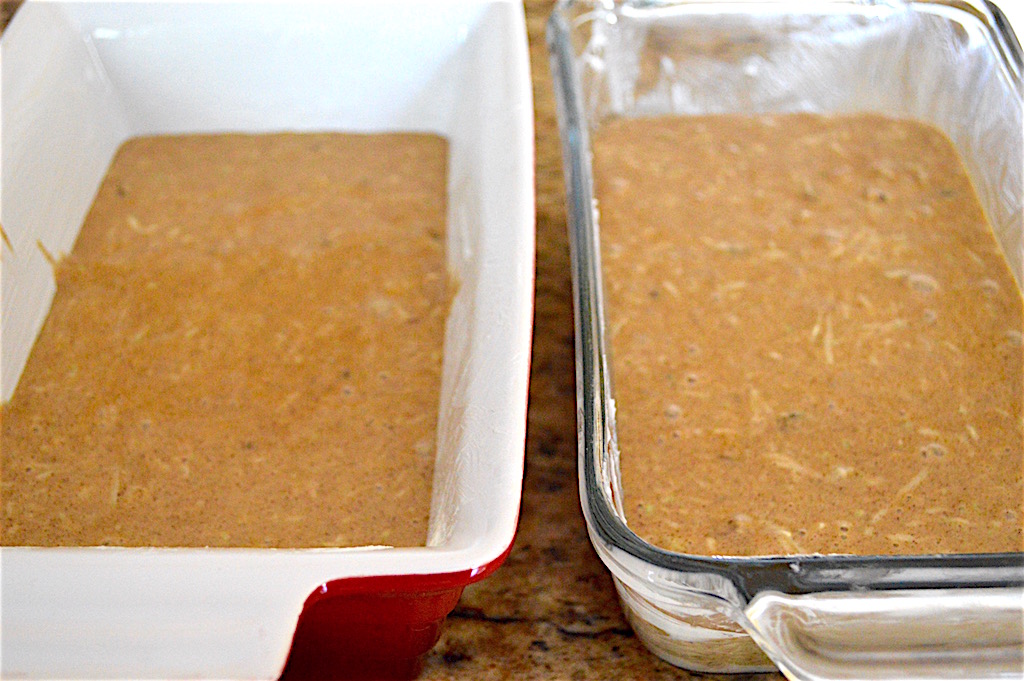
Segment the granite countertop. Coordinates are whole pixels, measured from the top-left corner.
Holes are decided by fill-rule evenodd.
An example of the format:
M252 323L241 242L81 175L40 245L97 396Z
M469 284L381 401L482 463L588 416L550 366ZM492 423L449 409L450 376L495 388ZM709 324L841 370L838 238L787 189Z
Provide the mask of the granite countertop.
M554 0L525 1L536 117L536 302L523 499L517 537L506 563L487 579L467 587L458 606L448 618L444 633L425 661L420 680L459 679L720 679L732 681L776 681L781 675L691 675L657 659L645 649L624 620L610 576L590 545L579 501L577 484L572 302L561 153L545 37L545 24ZM20 3L2 0L0 26L5 26Z

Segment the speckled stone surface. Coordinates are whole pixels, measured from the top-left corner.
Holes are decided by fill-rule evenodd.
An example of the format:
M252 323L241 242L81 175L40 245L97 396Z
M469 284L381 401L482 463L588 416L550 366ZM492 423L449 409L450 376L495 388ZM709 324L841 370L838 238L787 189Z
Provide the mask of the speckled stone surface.
M576 440L572 305L561 154L544 28L553 0L527 0L526 7L536 118L536 188L537 222L536 304L524 488L518 534L508 560L492 576L466 589L459 604L449 617L442 637L425 661L420 680L503 679L569 680L614 679L720 679L724 681L777 681L782 675L708 675L687 673L657 659L644 648L623 618L609 574L591 548L579 502L576 469ZM0 26L5 26L19 3L3 1Z

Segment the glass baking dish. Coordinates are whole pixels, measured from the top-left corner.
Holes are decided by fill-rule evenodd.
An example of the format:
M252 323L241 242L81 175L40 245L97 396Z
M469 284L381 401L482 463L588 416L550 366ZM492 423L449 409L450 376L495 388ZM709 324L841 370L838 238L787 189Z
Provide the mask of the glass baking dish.
M600 205L595 199L591 170L590 134L608 119L713 113L866 112L923 120L946 132L962 157L1019 286L1024 279L1024 221L1022 217L1022 51L1003 14L991 3L969 0L784 2L562 0L549 19L548 34L563 145L575 305L580 496L592 543L612 574L625 614L642 641L658 656L678 666L701 671L736 672L780 669L792 678L1018 678L1024 668L1024 553L870 556L841 555L710 556L675 553L647 543L631 531L623 507L614 419L614 394L605 324L599 242Z
M394 0L383 3L267 2L25 2L0 39L2 62L2 395L9 399L54 296L54 275L46 254L69 253L116 148L130 137L156 134L296 131L422 131L448 139L447 261L457 283L445 329L437 452L426 546L288 549L83 547L77 548L2 547L2 678L216 678L255 679L413 675L466 586L491 574L509 553L517 525L523 473L534 273L533 126L526 30L522 6L509 0Z

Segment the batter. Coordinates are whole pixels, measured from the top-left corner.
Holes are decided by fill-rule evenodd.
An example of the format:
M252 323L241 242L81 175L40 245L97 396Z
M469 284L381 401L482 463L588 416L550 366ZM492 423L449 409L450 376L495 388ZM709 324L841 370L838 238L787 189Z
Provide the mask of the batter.
M594 135L594 159L625 512L630 527L647 541L671 550L706 555L833 554L909 554L1020 551L1022 546L1022 296L949 139L927 125L870 115L841 116L789 115L759 117L720 116L611 121Z
M173 546L300 547L425 544L427 530L447 301L444 244L447 142L430 135L229 134L135 138L118 151L71 254L55 266L58 294L12 400L3 410L2 437L3 544L41 546Z

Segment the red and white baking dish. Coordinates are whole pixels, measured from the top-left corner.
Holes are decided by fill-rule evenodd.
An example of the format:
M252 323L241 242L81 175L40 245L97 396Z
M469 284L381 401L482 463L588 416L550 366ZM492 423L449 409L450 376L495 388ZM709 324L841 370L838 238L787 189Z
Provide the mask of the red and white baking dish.
M495 571L509 551L517 524L522 484L534 275L533 116L523 9L517 2L387 0L383 2L28 2L20 8L2 38L2 173L0 219L9 241L2 249L2 392L8 400L54 295L53 274L37 242L51 253L68 253L115 150L126 138L150 134L233 131L429 131L450 140L447 241L450 269L459 282L446 330L438 443L428 543L419 548L298 549L51 548L5 547L0 552L3 678L273 678L289 676L413 673L466 585Z

